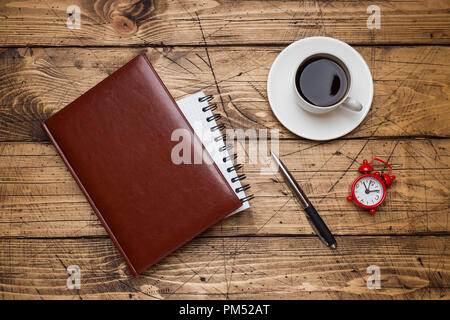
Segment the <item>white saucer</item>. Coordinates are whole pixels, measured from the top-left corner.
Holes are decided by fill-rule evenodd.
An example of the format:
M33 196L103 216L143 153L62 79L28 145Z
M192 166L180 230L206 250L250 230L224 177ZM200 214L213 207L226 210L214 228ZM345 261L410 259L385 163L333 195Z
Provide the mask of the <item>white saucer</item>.
M357 51L347 44L337 39L325 37L310 37L295 42L288 46L277 56L270 69L267 85L268 99L273 112L279 121L289 130L295 134L304 138L314 140L328 140L340 137L352 131L363 121L370 109L373 97L373 82L371 73L365 61ZM293 82L295 72L300 61L313 54L329 52L345 63L349 70L352 83L349 96L361 102L364 110L357 112L351 111L340 107L333 111L323 114L314 114L306 111L296 104Z

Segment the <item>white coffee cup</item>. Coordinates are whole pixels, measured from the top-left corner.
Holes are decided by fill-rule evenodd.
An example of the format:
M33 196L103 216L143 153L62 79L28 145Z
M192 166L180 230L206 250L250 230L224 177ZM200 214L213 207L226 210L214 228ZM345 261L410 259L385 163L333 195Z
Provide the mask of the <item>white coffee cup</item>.
M363 105L358 101L350 97L350 94L352 86L352 78L351 73L349 69L345 63L340 59L331 53L333 49L330 49L330 52L315 53L301 60L298 64L296 70L298 70L303 64L305 62L317 56L326 58L331 60L335 62L342 68L346 75L347 79L347 85L346 92L339 101L332 105L328 106L319 106L311 103L306 100L299 92L296 83L296 78L297 72L294 73L294 77L292 83L292 88L295 92L294 96L297 103L300 107L307 111L312 113L321 114L329 112L341 107L355 112L359 112L363 110Z

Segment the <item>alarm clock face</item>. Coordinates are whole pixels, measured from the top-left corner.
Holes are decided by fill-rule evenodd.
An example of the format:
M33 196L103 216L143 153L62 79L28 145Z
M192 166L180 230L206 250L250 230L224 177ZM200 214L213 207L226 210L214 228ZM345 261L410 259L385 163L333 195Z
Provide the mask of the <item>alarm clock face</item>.
M354 197L357 202L366 207L375 207L379 205L384 199L385 194L385 190L384 186L380 180L376 177L371 175L366 175L357 180L354 186Z

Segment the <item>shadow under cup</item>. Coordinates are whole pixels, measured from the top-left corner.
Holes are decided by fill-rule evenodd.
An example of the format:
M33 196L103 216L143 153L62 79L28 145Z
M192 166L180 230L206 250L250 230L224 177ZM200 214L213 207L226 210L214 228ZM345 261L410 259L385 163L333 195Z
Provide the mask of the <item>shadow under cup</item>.
M295 79L295 87L298 93L305 101L314 106L319 107L329 107L340 103L346 96L350 87L350 78L348 69L342 61L333 55L327 54L315 54L305 59L299 66L296 72Z

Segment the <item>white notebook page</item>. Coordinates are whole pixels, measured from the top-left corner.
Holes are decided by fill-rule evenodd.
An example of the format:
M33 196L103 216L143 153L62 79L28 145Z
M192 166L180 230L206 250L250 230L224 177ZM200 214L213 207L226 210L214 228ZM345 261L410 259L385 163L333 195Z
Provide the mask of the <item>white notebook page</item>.
M205 97L204 93L201 91L177 101L178 105L193 128L196 134L200 139L231 187L236 192L237 188L241 187L241 183L239 180L232 183L232 179L241 172L234 171L230 172L226 170L234 165L233 161L229 160L223 163L223 158L229 156L229 152L227 150L219 151L220 148L225 146L223 139L216 141L213 139L223 134L219 129L211 133L211 128L217 125L216 120L207 121L207 117L213 117L213 113L209 110L204 112L202 109L208 106L208 101L200 102L198 98ZM246 209L250 207L249 202L246 201L236 210L231 215ZM235 194L241 199L245 197L245 191L241 191Z

